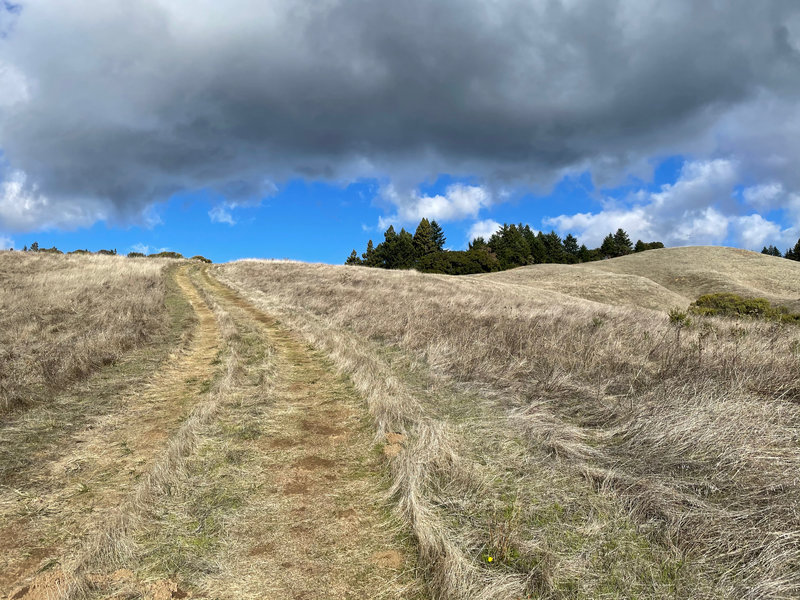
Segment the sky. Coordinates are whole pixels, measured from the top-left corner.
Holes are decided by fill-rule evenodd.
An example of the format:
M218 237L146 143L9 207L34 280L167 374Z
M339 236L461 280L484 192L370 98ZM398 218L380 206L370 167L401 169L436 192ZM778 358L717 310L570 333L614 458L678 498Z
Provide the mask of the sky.
M714 244L761 250L762 245L793 246L800 234L800 4L794 1L594 0L405 0L227 0L105 0L0 0L0 248L30 245L151 252L167 249L223 261L244 257L268 257L339 263L391 225L412 230L422 216L440 222L450 249L463 249L474 235L488 236L503 222L526 223L535 229L573 234L592 248L610 231L623 227L633 240L660 240L669 246Z

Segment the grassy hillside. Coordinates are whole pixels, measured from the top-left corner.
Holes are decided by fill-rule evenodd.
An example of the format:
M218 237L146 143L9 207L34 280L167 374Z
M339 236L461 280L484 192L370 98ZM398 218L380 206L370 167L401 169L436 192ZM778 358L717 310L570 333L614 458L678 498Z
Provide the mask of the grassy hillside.
M697 317L690 324L670 322L667 308L687 305L701 293L723 291L755 293L789 304L800 295L800 264L723 247L658 250L590 265L530 267L504 273L464 278L285 262L241 261L216 268L218 276L331 355L365 397L381 438L389 432L407 436L392 462L396 508L417 540L420 561L435 597L654 598L784 598L800 596L800 446L800 327L769 322Z
M0 589L17 599L119 597L375 597L418 599L796 598L800 589L800 326L755 318L669 317L704 293L731 291L795 307L800 295L800 264L724 247L657 250L587 265L542 265L485 275L460 277L342 266L248 260L213 266L182 261L0 253L1 385L6 412L0 425Z
M386 510L388 487L385 459L372 438L373 428L352 385L293 333L214 280L199 262L7 253L0 256L3 278L4 353L18 362L5 362L0 377L3 389L16 391L20 400L0 421L0 597L14 600L124 598L424 598L407 535ZM43 375L37 361L48 357L60 366Z
M503 272L474 276L501 282L561 292L580 298L611 304L633 305L663 310L673 307L684 307L704 293L731 292L750 297L765 297L774 302L800 311L800 263L735 248L707 247L684 247L652 250L614 259L574 265L536 265Z
M153 342L154 336L166 329L166 271L169 260L134 261L115 256L89 255L64 256L46 253L0 252L0 412L46 400L56 392L83 379L96 370L117 360L129 351Z

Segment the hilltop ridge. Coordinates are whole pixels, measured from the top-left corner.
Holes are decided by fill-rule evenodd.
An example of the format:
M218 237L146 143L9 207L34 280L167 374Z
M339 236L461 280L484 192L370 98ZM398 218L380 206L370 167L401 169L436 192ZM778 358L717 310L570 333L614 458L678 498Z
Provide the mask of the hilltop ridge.
M676 306L686 306L702 294L720 292L731 292L746 296L759 296L794 309L800 308L800 263L742 249L711 246L690 246L650 250L617 258L574 265L547 264L522 267L504 272L476 275L475 277L560 292L580 298L611 304L632 305L661 310Z

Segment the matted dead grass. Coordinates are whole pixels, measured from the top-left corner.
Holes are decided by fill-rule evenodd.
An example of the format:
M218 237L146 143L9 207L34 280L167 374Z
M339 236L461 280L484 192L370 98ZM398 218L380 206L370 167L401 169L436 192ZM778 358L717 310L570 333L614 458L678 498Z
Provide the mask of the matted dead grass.
M151 343L155 335L167 328L165 303L165 269L175 261L159 260L131 260L123 257L94 255L73 255L67 256L28 252L0 252L0 412L41 402L98 369L119 359L126 351Z
M639 597L720 598L790 598L800 596L800 330L794 326L698 317L689 328L671 323L665 312L680 295L684 306L702 292L747 290L787 305L800 294L797 264L737 250L692 248L662 250L588 266L567 267L545 286L525 281L526 268L509 273L465 278L284 262L242 261L215 268L219 276L327 351L367 398L381 438L389 431L409 436L404 448L392 460L397 506L417 540L433 595L442 598L503 598L525 595L553 598ZM573 281L558 287L558 280L579 269L594 269L585 284ZM616 273L607 291L585 299L605 271Z

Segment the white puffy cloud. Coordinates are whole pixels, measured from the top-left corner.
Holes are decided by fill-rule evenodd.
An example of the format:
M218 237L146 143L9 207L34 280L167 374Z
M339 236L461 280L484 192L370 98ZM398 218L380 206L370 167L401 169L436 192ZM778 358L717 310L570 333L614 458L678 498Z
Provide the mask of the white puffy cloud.
M571 232L577 235L583 243L592 246L600 245L604 236L620 227L626 230L632 238L646 241L659 240L670 246L701 244L719 244L727 238L730 217L727 212L733 206L732 193L737 179L736 166L731 160L718 160L686 162L675 184L665 184L655 193L639 192L624 200L607 199L605 209L597 213L582 213L553 217L545 220L545 224L553 226L563 233Z
M651 195L652 209L656 210L664 209L673 214L680 211L691 211L698 210L702 211L704 207L714 204L730 206L732 189L737 180L736 166L732 161L724 159L715 160L686 162L682 168L678 180L673 184L664 184L660 191Z
M499 223L491 219L486 219L473 223L468 232L468 241L471 241L478 237L482 237L484 240L488 241L491 236L503 226Z
M648 212L639 206L629 210L617 209L604 210L597 213L578 213L571 215L562 215L544 220L545 225L554 227L563 234L572 233L578 236L580 242L592 247L599 246L605 236L620 227L626 230L633 239L654 239L653 228Z
M131 246L130 249L133 252L144 254L150 254L150 246L146 244L142 243L136 243Z
M788 247L793 246L798 237L797 230L792 228L783 228L778 223L765 219L760 214L753 214L731 218L731 226L736 239L740 246L754 250L759 250L765 246L776 245L782 252Z
M212 222L223 223L230 225L235 225L236 222L230 210L236 206L229 203L222 203L212 207L208 214Z
M14 247L14 240L9 237L4 236L0 236L0 250L6 250Z
M381 189L379 194L382 201L395 208L395 213L390 216L379 218L379 227L384 228L393 223L409 223L414 224L423 218L440 221L449 221L477 217L480 210L492 206L492 195L485 187L457 183L447 186L444 195L439 194L432 196L422 195L416 190L404 194L399 192L393 184L388 184Z
M794 244L800 232L800 194L786 194L783 186L776 182L751 186L742 190L742 197L747 204L759 210L785 209L794 221L787 226L767 219L757 213L739 215L733 197L735 184L739 179L739 164L730 160L717 159L710 161L691 161L684 165L676 182L662 186L659 191L651 193L640 191L623 200L607 199L605 209L599 212L558 216L545 220L563 233L572 232L589 245L598 245L606 234L620 227L626 230L632 239L659 240L670 246L723 243L731 237L737 245L758 251L765 245L776 245L782 249Z

